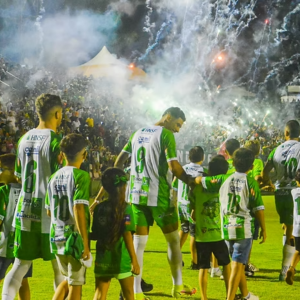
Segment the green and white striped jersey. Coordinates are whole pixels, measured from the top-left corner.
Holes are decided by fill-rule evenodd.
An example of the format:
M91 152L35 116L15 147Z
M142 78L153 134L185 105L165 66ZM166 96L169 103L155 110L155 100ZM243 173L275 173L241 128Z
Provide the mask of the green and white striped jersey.
M220 196L221 212L221 220L222 222L221 227L223 231L222 237L226 240L236 240L248 238L251 238L254 230L254 222L253 213L259 210L264 210L264 206L258 184L249 174L235 172L234 174L228 174L202 178L202 186L210 192L219 192Z
M50 227L50 218L48 217L44 208L45 204L45 198L48 181L50 177L59 167L58 160L58 156L60 152L59 145L61 138L53 131L49 129L33 129L28 132L19 140L18 147L15 171L15 175L21 179L22 183L22 187L17 206L13 226L24 231L47 233L49 233Z
M177 160L176 145L174 135L172 132L160 126L148 126L140 129L134 133L132 135L123 150L131 155L131 166L129 194L129 202L136 204L150 206L169 207L172 205L170 199L170 190L172 182L172 175L168 168L168 162L172 160Z
M294 203L293 222L293 233L292 233L294 237L300 237L300 189L299 187L294 189L291 192L293 199Z
M13 252L14 246L14 239L15 233L14 235L15 230L12 226L15 209L17 204L21 188L21 185L16 183L13 183L0 187L0 220L3 222L1 227L0 236L0 257L14 258Z
M268 158L268 161L272 162L276 173L276 179L275 186L276 190L281 189L292 189L296 186L296 182L294 180L295 175L296 171L300 168L300 143L295 140L287 141L280 145L271 152Z
M90 177L87 172L71 166L66 166L61 169L51 176L48 187L45 203L45 208L51 211L51 223L50 238L51 252L55 254L65 254L65 245L68 238L74 231L78 231L75 221L73 209L74 205L83 204L85 205L85 212L87 224L87 229L89 229L89 204L90 182Z

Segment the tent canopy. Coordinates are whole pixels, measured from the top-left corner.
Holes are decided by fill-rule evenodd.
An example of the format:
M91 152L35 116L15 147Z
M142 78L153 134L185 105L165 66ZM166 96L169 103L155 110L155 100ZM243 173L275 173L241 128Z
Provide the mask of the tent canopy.
M100 52L93 58L89 61L77 67L72 68L72 72L80 73L86 76L103 77L110 77L110 76L114 77L118 76L119 77L124 77L128 79L136 79L144 81L146 80L146 74L143 70L132 65L129 66L125 63L118 59L117 59L116 55L111 54L105 45Z

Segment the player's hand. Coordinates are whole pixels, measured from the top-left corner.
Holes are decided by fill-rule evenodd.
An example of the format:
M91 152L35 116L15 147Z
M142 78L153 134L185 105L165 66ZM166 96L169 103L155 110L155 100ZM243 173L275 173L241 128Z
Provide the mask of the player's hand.
M82 254L82 259L85 261L90 259L90 250L88 246L86 246L85 245L84 250Z
M261 229L259 237L261 240L259 244L260 244L264 243L267 237L266 235L266 231Z
M140 267L137 261L138 260L133 260L131 266L131 272L135 275L139 275L140 273Z
M202 180L202 176L199 176L195 178L195 184L199 185L200 183L201 185Z

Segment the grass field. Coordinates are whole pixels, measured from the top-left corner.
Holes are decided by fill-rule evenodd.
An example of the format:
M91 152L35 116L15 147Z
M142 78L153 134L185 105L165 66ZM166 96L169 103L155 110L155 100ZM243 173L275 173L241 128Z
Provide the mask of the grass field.
M256 273L254 278L248 279L248 284L249 290L264 300L295 300L300 299L299 292L300 282L300 277L296 275L296 281L293 286L289 286L284 282L278 282L278 277L281 266L282 238L281 227L279 223L272 196L265 196L264 198L267 229L267 239L265 244L260 245L255 241L252 253L252 261L261 271ZM172 283L169 268L166 257L166 242L158 227L154 226L151 230L144 258L144 270L143 277L146 281L154 284L154 290L148 294L152 300L169 299L171 291ZM33 266L33 276L30 280L32 299L37 300L51 299L53 294L52 280L53 275L50 263L45 263L41 260L35 260ZM208 287L208 296L210 300L219 299L225 299L225 290L224 283L218 278L209 278ZM87 271L87 283L83 289L83 295L82 299L87 300L93 299L94 285L93 269L92 268ZM183 270L183 276L184 282L189 284L198 288L198 271L189 270L185 267ZM113 280L110 288L108 300L118 300L118 294L120 289L117 281ZM187 267L190 262L190 256L188 252L188 242L183 248L183 258ZM200 293L198 292L192 299L200 299Z

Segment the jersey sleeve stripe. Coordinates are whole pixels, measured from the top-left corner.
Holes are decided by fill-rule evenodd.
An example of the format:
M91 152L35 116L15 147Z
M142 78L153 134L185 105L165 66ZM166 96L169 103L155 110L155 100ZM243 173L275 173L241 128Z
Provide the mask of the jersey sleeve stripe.
M127 153L131 155L131 152L127 151L123 149L122 150L121 152L123 152Z
M201 180L202 185L204 189L207 189L206 180L205 182L205 178L204 176Z
M265 210L265 209L264 205L263 205L253 208L253 212L255 212L261 210Z
M177 160L179 159L176 157L172 158L167 159L167 162Z
M50 210L51 209L50 205L45 205L45 209Z
M89 205L89 201L88 200L78 199L79 200L74 200L73 204L74 202L74 205L79 204Z
M21 173L19 173L15 171L14 174L16 176L19 178L21 178Z

